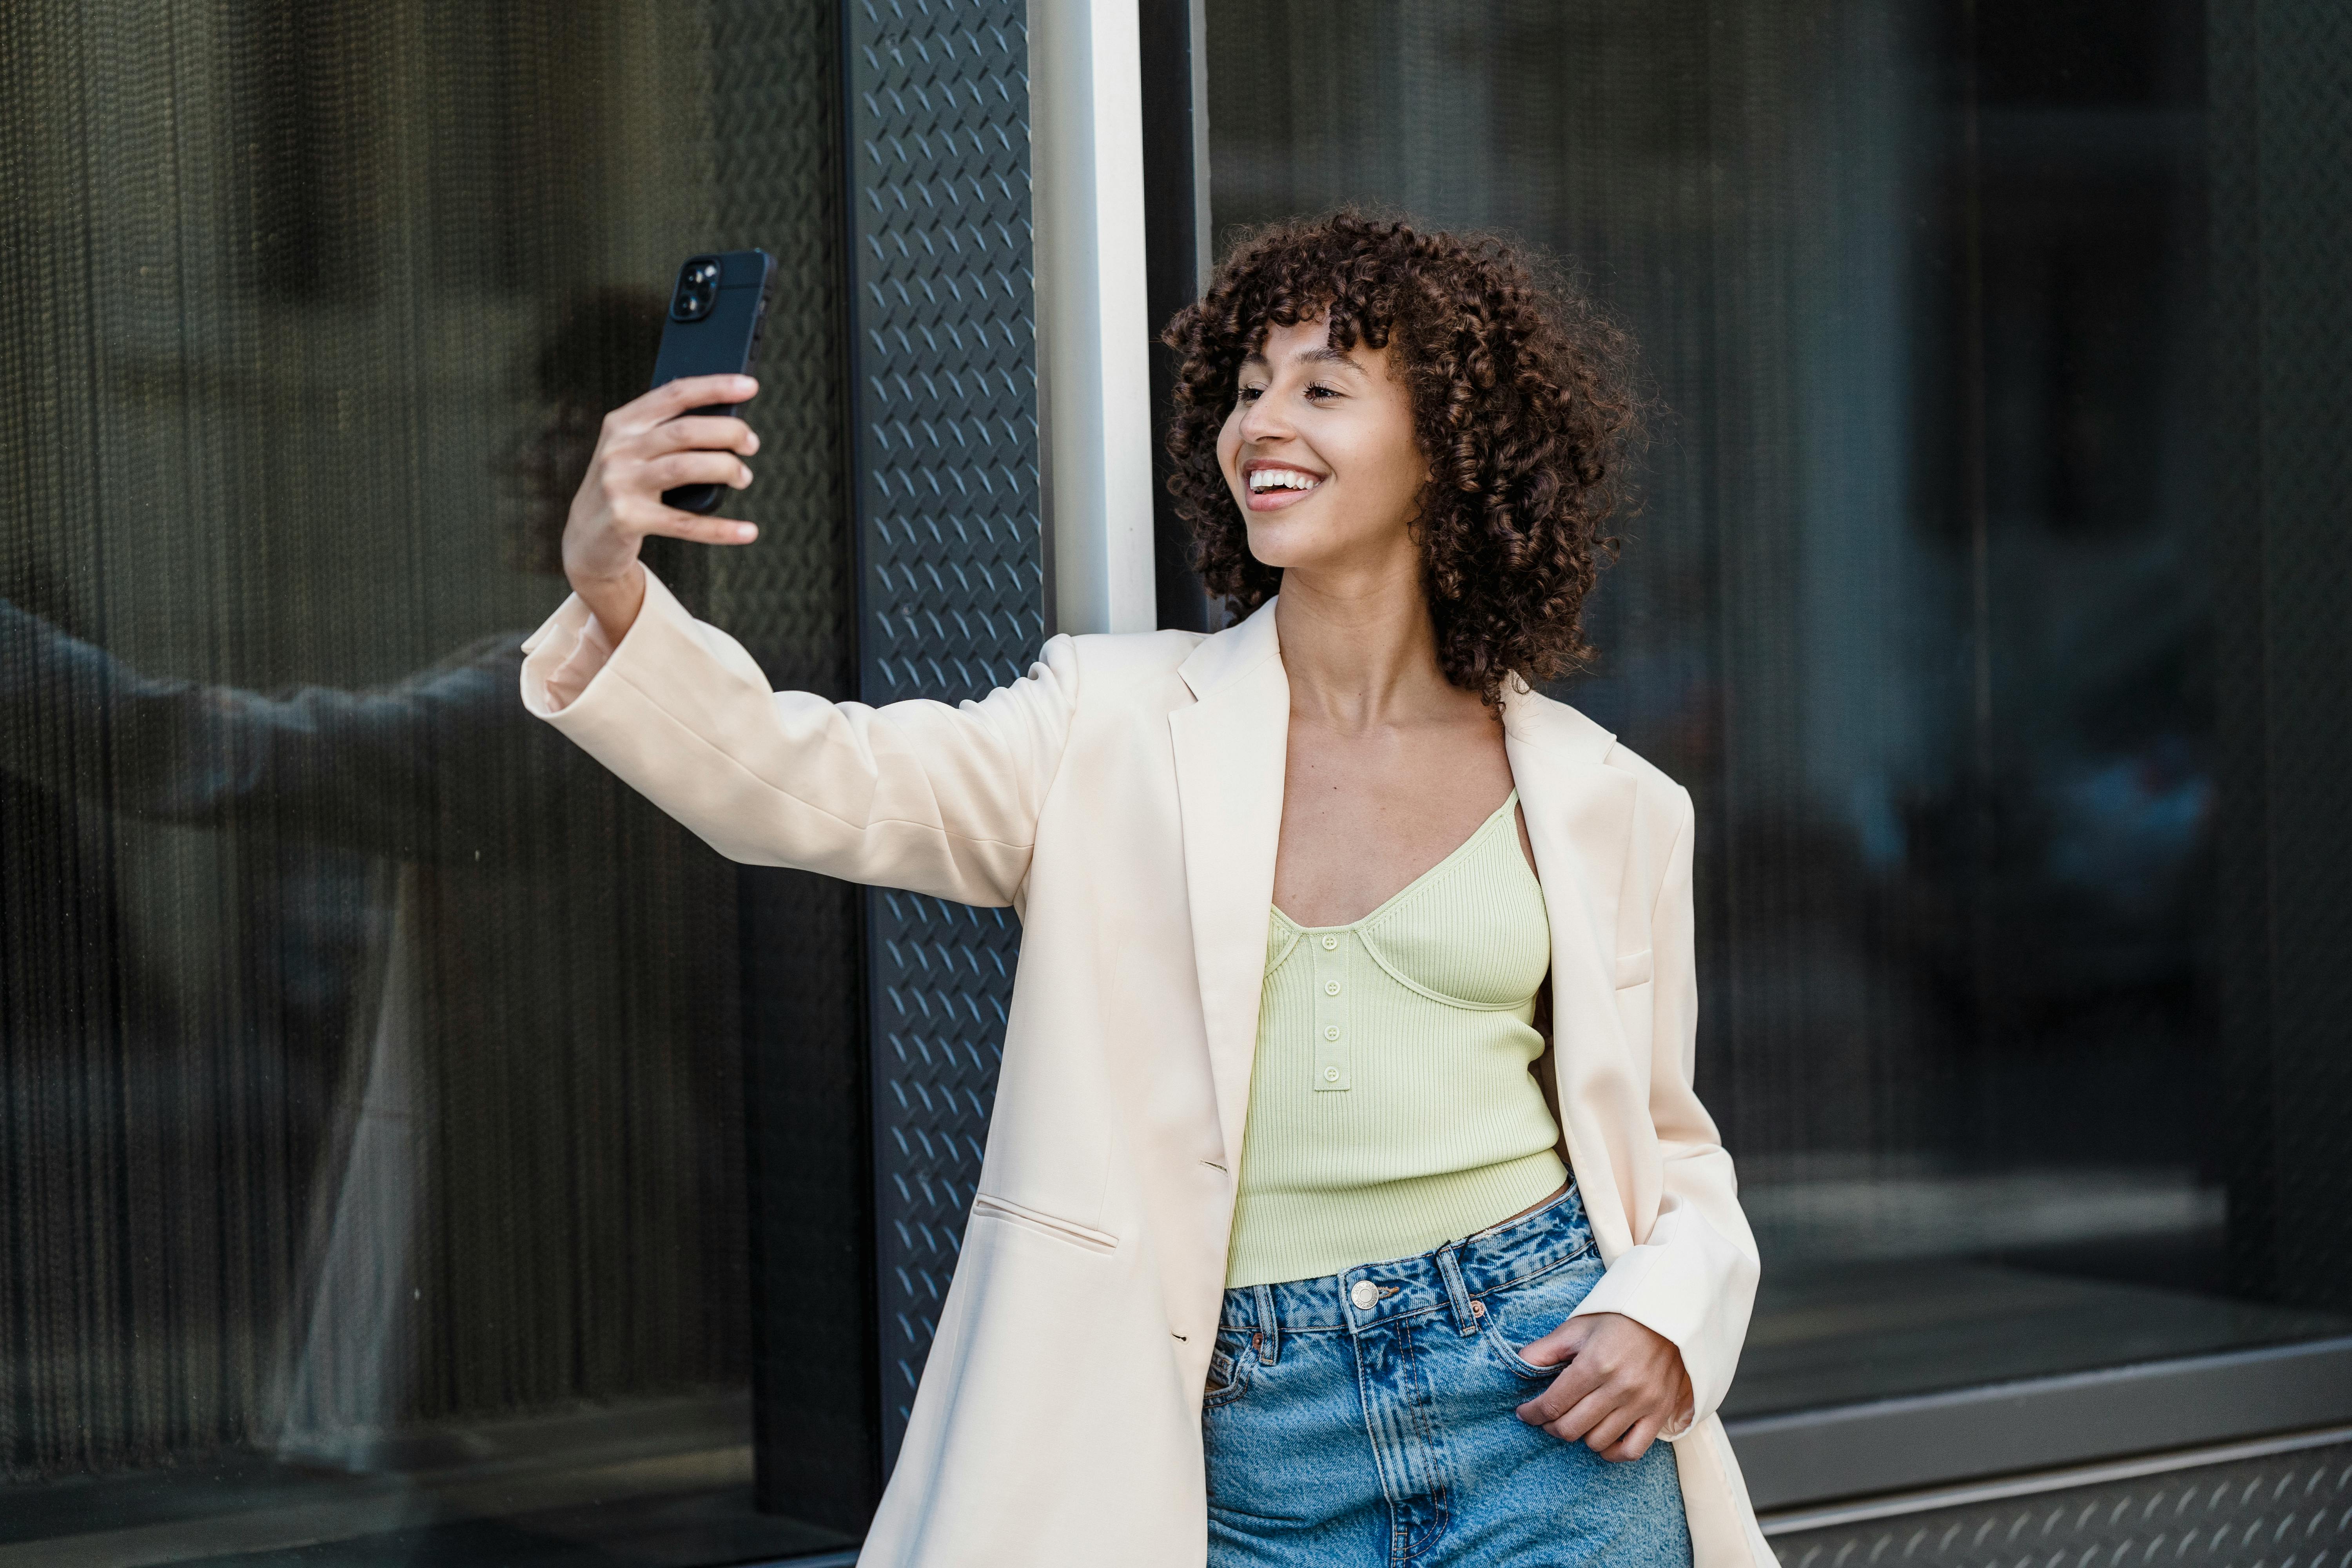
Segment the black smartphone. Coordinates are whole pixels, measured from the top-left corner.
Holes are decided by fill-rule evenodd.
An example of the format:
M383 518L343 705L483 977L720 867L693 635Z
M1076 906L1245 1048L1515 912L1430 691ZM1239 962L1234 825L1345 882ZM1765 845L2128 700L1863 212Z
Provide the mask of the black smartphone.
M775 276L774 259L762 250L755 249L690 257L680 268L670 301L652 382L655 388L679 378L709 374L749 373L755 363ZM704 482L665 490L662 500L668 505L701 515L714 511L729 487ZM740 405L711 405L689 411L698 415L732 415Z

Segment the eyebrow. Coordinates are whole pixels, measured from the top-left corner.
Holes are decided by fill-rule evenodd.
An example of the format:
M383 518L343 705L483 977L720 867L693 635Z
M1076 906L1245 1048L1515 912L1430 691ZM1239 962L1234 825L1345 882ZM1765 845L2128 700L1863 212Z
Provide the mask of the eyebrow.
M1293 363L1332 363L1362 372L1364 367L1346 352L1327 344L1322 347L1300 351L1293 356ZM1257 363L1270 367L1270 363L1262 351L1254 351L1244 357L1243 364Z

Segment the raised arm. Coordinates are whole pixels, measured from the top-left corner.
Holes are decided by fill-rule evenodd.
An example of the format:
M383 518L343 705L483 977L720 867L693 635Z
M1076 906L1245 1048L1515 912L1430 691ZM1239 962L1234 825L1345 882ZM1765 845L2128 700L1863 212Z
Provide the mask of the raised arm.
M878 708L772 689L758 665L732 637L691 616L653 574L645 573L642 605L627 636L613 642L575 594L525 644L522 701L722 854L746 863L795 867L983 906L1014 903L1027 872L1037 817L1063 752L1077 695L1077 661L1069 637L1054 637L1028 675L975 702L907 701Z
M772 689L755 660L729 635L691 616L639 561L643 538L656 533L719 545L746 543L755 530L735 520L702 518L664 504L663 490L697 482L747 487L757 439L740 419L694 415L695 408L746 402L758 389L748 376L708 376L668 383L610 414L568 519L562 557L574 594L524 645L523 702L723 854L744 862L794 867L985 906L1015 903L1026 875L1037 817L1063 751L1076 698L1077 663L1069 638L1054 638L1028 676L975 703L902 702L880 709Z

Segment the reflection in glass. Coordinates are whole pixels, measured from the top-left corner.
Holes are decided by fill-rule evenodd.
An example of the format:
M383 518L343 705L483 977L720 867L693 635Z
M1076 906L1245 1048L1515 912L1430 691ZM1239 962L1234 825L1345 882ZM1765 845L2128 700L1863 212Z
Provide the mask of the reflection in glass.
M603 411L644 388L675 263L741 228L803 270L771 342L828 338L830 9L331 2L287 8L18 5L0 24L1 220L0 466L0 1556L71 1539L80 1560L366 1561L722 1563L845 1543L832 1529L755 1508L738 873L520 707L520 642L563 594L555 541ZM740 620L780 672L820 687L838 679L837 491L822 363L761 410L783 466L771 553L716 571L678 551L656 569ZM757 197L718 173L720 152L768 155Z
M2214 1091L2214 704L2207 534L2202 13L2194 5L1713 4L1431 5L1210 0L1211 200L1217 231L1349 202L1391 205L1435 226L1494 228L1551 248L1633 328L1660 401L1643 511L1595 606L1601 669L1562 693L1693 788L1702 817L1702 1088L1738 1161L1767 1273L1731 1415L1752 1414L2351 1331L2290 1279L2257 1292L2230 1267L2233 1133Z

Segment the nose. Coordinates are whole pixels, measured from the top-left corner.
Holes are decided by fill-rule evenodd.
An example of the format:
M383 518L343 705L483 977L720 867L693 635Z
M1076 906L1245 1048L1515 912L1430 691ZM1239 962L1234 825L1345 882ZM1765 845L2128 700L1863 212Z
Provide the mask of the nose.
M1268 442L1286 438L1293 433L1287 421L1282 415L1279 403L1270 395L1261 395L1256 400L1244 405L1238 429L1242 440L1246 444Z

